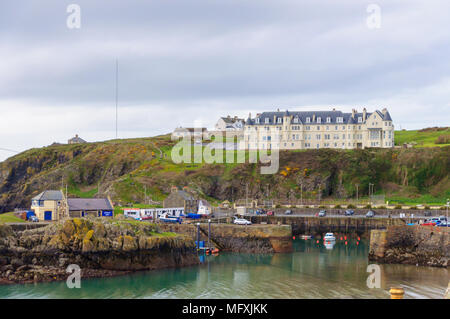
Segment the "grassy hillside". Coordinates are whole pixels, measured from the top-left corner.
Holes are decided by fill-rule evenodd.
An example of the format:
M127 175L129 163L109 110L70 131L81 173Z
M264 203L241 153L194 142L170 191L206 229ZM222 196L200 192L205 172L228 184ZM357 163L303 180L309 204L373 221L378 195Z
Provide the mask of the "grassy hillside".
M214 204L226 199L233 201L246 197L246 187L250 198L271 199L283 202L298 200L302 193L305 200L327 199L332 200L355 199L357 184L359 197L367 196L370 183L375 184L375 193L385 194L388 201L402 203L431 203L442 204L450 195L450 146L407 149L321 150L284 151L280 153L280 169L276 175L260 175L260 164L243 163L219 164L208 164L204 162L188 164L175 164L171 159L171 150L174 144L167 135L157 137L111 141L78 145L61 145L29 150L0 163L0 211L10 211L17 207L29 207L31 198L46 189L59 189L67 184L69 195L75 197L110 196L119 206L138 205L158 206L169 193L172 185L187 186L200 196L209 200ZM200 146L195 146L190 151L205 150Z
M13 212L9 212L9 213L0 214L0 223L22 223L25 221L15 216Z
M441 147L450 145L450 128L446 127L440 128L429 128L421 130L399 131L395 131L395 145L402 145L405 143L412 143L416 147Z

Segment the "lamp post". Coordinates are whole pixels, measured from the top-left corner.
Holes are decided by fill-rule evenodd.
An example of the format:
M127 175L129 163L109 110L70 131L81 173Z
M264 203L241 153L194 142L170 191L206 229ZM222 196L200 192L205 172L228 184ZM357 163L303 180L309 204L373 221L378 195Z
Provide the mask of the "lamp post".
M450 199L447 199L446 208L446 227L449 227L448 220L448 214L450 203Z

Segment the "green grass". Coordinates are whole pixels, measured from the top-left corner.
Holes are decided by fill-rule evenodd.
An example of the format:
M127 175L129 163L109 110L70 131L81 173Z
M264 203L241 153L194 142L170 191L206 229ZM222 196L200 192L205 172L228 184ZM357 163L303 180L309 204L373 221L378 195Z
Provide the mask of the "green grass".
M443 135L450 134L450 127L445 130L439 131L432 131L422 132L415 130L395 131L395 145L402 145L405 143L412 143L416 144L415 147L442 147L450 145L450 144L436 144L436 140L437 140L439 136Z
M0 223L21 223L26 222L20 218L16 217L13 212L9 212L9 213L0 214Z

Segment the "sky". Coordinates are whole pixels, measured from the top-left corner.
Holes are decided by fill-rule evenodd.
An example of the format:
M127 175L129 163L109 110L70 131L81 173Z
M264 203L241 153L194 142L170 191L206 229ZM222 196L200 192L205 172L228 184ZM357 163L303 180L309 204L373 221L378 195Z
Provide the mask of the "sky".
M220 116L235 115L245 118L263 111L284 110L339 110L347 112L365 107L370 111L387 107L397 129L415 129L433 126L450 126L450 0L388 0L384 1L346 0L153 0L69 0L2 0L0 4L0 161L29 148L46 146L55 142L64 143L76 134L90 142L115 139L115 107L116 59L119 63L118 138L143 137L169 133L177 127L199 125L212 128ZM70 4L78 4L80 27L75 29L78 11L71 9Z

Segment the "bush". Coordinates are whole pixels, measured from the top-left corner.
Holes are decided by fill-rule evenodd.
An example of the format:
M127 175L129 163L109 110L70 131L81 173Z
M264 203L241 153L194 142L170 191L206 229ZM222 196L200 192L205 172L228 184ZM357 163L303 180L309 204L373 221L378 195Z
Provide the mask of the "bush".
M429 206L425 206L424 209L426 210L430 210L430 207Z
M349 209L356 209L356 206L352 204L350 204L346 207Z
M402 209L402 205L397 205L396 204L395 209Z
M369 204L365 206L366 209L370 209L373 207Z
M337 204L339 205L335 205L334 208L337 209L341 209L342 208L341 205Z
M379 209L383 209L384 210L388 208L385 206L381 206L377 208Z
M326 208L324 205L320 205L319 208L323 209Z
M417 207L415 206L410 207L411 210L417 210Z
M440 135L435 142L437 144L450 144L450 134L443 134L445 135Z

